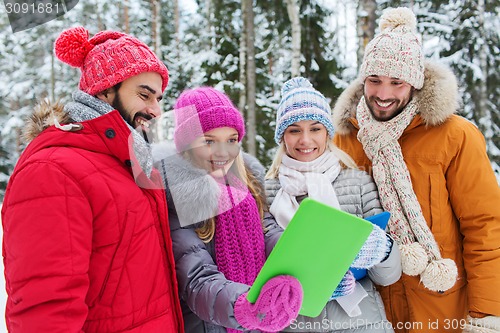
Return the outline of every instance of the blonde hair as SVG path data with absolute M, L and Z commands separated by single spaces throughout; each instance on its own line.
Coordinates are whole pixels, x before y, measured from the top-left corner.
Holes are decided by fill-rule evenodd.
M 262 220 L 267 207 L 264 195 L 264 190 L 263 186 L 260 182 L 247 167 L 245 164 L 241 152 L 235 159 L 231 169 L 235 171 L 236 175 L 246 184 L 252 196 L 255 200 L 258 208 L 261 219 Z M 209 243 L 213 239 L 215 232 L 215 217 L 213 217 L 202 223 L 202 225 L 195 229 L 195 231 L 200 239 L 205 243 Z
M 354 169 L 358 169 L 357 165 L 351 157 L 345 152 L 339 148 L 328 138 L 327 139 L 326 151 L 330 151 L 334 153 L 339 159 L 343 168 Z M 283 156 L 286 155 L 286 150 L 285 145 L 282 139 L 274 158 L 270 168 L 267 173 L 265 177 L 267 179 L 272 179 L 277 178 L 279 174 L 279 170 L 282 160 Z

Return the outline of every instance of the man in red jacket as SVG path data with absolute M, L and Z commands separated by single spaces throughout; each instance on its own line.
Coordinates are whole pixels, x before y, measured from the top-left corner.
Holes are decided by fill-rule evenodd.
M 21 156 L 9 181 L 2 210 L 3 237 L 3 252 L 7 294 L 6 321 L 9 332 L 163 332 L 183 332 L 183 327 L 164 194 L 158 172 L 153 167 L 148 135 L 150 121 L 160 115 L 159 102 L 168 81 L 168 69 L 147 46 L 135 38 L 119 32 L 103 31 L 89 39 L 88 31 L 81 27 L 65 30 L 55 42 L 55 54 L 62 61 L 81 70 L 79 89 L 73 95 L 73 101 L 65 106 L 43 103 L 37 106 L 26 127 L 26 136 L 31 141 Z

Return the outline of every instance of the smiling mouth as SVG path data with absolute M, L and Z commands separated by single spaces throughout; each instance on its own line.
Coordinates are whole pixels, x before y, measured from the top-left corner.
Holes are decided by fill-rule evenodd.
M 384 102 L 380 101 L 376 101 L 376 104 L 381 107 L 384 108 L 386 108 L 389 107 L 392 103 L 393 105 L 394 101 Z
M 144 119 L 140 118 L 135 121 L 141 126 L 146 129 L 149 129 L 150 125 L 150 123 Z
M 210 162 L 214 167 L 219 168 L 223 167 L 229 163 L 229 161 L 227 160 L 223 161 L 210 161 Z
M 312 152 L 317 148 L 311 148 L 307 149 L 297 149 L 300 153 L 307 154 Z

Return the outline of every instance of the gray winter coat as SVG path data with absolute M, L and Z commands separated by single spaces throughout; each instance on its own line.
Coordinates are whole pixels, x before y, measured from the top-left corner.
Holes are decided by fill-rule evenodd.
M 179 217 L 199 222 L 205 220 L 218 204 L 218 188 L 204 171 L 196 168 L 172 151 L 160 151 L 156 146 L 153 152 L 157 160 L 159 155 L 164 157 L 156 165 L 163 177 L 168 180 L 167 195 L 168 213 L 176 267 L 177 278 L 186 333 L 225 333 L 227 327 L 243 330 L 234 317 L 233 307 L 235 302 L 240 295 L 248 291 L 250 286 L 227 280 L 217 267 L 215 260 L 215 245 L 213 240 L 207 244 L 202 242 L 194 230 L 199 224 L 180 227 Z M 266 258 L 283 232 L 270 214 L 266 213 L 264 221 Z M 243 154 L 245 163 L 256 177 L 263 183 L 265 170 L 258 160 L 247 154 Z M 173 200 L 171 191 L 176 191 L 178 200 Z
M 386 317 L 384 307 L 380 296 L 375 288 L 374 283 L 385 286 L 396 282 L 401 276 L 400 254 L 397 246 L 393 246 L 389 257 L 384 261 L 368 270 L 367 276 L 359 281 L 368 294 L 359 304 L 362 315 L 350 318 L 335 300 L 328 302 L 318 317 L 314 318 L 300 316 L 283 332 L 394 332 Z M 352 169 L 343 169 L 332 185 L 337 195 L 342 210 L 362 218 L 382 212 L 377 189 L 373 180 L 366 172 Z M 278 191 L 282 187 L 276 177 L 265 181 L 266 195 L 270 207 Z M 306 196 L 296 198 L 299 202 Z

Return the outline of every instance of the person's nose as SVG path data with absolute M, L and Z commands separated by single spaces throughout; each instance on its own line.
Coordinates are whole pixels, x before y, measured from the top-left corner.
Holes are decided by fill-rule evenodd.
M 213 146 L 213 149 L 212 154 L 215 156 L 213 157 L 221 158 L 225 158 L 229 156 L 228 150 L 225 144 L 221 142 L 217 143 L 216 142 Z
M 300 136 L 299 141 L 300 144 L 307 144 L 311 141 L 311 137 L 308 131 L 303 131 Z
M 148 113 L 151 117 L 155 118 L 161 115 L 161 108 L 160 103 L 156 98 L 148 108 Z
M 388 85 L 382 85 L 378 88 L 377 93 L 377 98 L 382 101 L 389 100 L 393 99 L 392 87 Z

